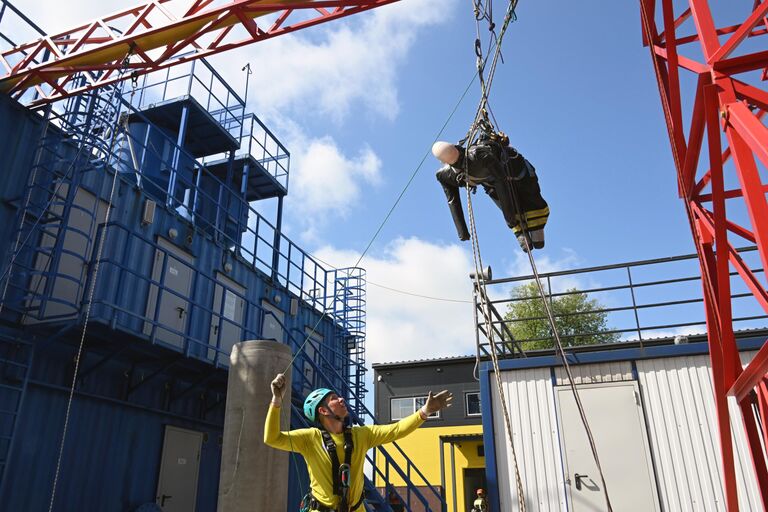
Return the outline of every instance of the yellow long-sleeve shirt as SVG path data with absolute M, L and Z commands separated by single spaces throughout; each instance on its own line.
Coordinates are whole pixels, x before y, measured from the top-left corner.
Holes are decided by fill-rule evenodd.
M 339 497 L 333 494 L 333 486 L 331 461 L 323 443 L 320 430 L 316 428 L 297 429 L 286 432 L 280 431 L 280 409 L 270 405 L 265 424 L 264 439 L 265 444 L 278 449 L 300 453 L 305 459 L 308 469 L 312 495 L 326 506 L 334 508 L 338 505 Z M 364 479 L 363 475 L 365 455 L 369 449 L 404 437 L 415 430 L 425 422 L 417 412 L 397 422 L 389 425 L 353 426 L 352 433 L 354 448 L 351 459 L 349 499 L 350 506 L 355 504 L 362 494 Z M 336 444 L 339 461 L 344 462 L 344 435 L 331 433 L 331 436 Z

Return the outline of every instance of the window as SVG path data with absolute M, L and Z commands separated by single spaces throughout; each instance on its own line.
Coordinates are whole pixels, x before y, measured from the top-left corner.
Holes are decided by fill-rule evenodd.
M 419 396 L 421 397 L 398 398 L 391 399 L 391 420 L 394 421 L 402 419 L 414 413 L 426 403 L 427 397 L 425 396 Z M 440 413 L 438 412 L 430 415 L 428 419 L 440 418 Z
M 481 414 L 480 394 L 476 392 L 471 393 L 466 393 L 465 397 L 466 411 L 466 416 L 480 416 Z

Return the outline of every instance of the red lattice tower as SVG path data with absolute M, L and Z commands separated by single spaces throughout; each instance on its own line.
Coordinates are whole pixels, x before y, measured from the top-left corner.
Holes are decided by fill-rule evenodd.
M 671 0 L 640 0 L 643 39 L 651 51 L 678 178 L 679 193 L 685 204 L 701 266 L 726 503 L 728 512 L 739 511 L 731 427 L 731 421 L 743 421 L 763 504 L 768 506 L 768 474 L 762 441 L 768 438 L 768 342 L 764 344 L 749 365 L 742 369 L 734 336 L 730 276 L 731 269 L 736 271 L 763 310 L 768 314 L 768 297 L 764 273 L 761 280 L 735 250 L 734 242 L 751 243 L 757 246 L 763 269 L 768 269 L 768 217 L 767 188 L 762 179 L 768 166 L 768 130 L 762 120 L 768 108 L 768 93 L 765 88 L 768 53 L 765 49 L 768 31 L 768 0 L 711 6 L 707 0 L 690 0 L 682 9 Z M 730 12 L 743 9 L 745 16 L 737 22 L 718 27 L 713 9 L 725 5 Z M 747 211 L 749 225 L 741 225 L 732 218 L 737 211 Z M 738 401 L 740 414 L 730 415 L 728 406 L 729 396 Z M 693 95 L 682 98 L 683 84 L 695 81 Z M 684 116 L 691 116 L 687 126 L 683 122 Z M 683 99 L 691 102 L 685 110 Z M 735 200 L 743 203 L 734 208 Z

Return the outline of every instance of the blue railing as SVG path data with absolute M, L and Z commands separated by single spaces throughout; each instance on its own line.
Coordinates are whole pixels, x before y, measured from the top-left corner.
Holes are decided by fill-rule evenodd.
M 202 59 L 170 67 L 164 70 L 144 75 L 140 78 L 136 88 L 131 90 L 130 94 L 126 93 L 132 106 L 137 110 L 142 110 L 156 104 L 187 96 L 194 99 L 220 124 L 224 127 L 237 139 L 241 138 L 245 108 L 245 101 L 234 91 L 214 68 L 206 60 Z
M 287 193 L 290 162 L 290 153 L 269 128 L 253 113 L 248 113 L 236 123 L 225 124 L 224 128 L 239 141 L 239 148 L 236 152 L 236 157 L 251 156 Z M 208 156 L 201 161 L 205 164 L 219 162 L 227 158 L 227 154 L 222 153 Z

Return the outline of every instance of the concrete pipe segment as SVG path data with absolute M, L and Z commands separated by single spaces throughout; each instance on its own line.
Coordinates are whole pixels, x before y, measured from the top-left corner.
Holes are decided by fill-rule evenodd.
M 293 354 L 287 345 L 271 341 L 258 340 L 239 343 L 233 346 L 230 358 L 231 363 L 228 380 L 218 503 L 218 512 L 243 512 L 279 510 L 286 510 L 288 481 L 289 454 L 269 447 L 263 443 L 264 424 L 271 397 L 270 383 L 277 373 L 283 372 L 290 363 Z M 286 374 L 286 391 L 281 412 L 281 430 L 288 430 L 290 424 L 291 384 L 290 369 Z

